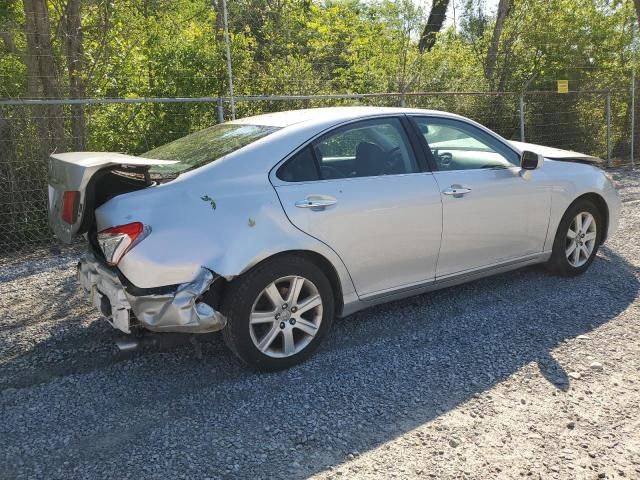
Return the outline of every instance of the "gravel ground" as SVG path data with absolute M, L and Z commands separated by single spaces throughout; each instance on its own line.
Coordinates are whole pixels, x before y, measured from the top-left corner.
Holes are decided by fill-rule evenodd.
M 640 478 L 640 241 L 640 174 L 622 170 L 615 173 L 625 204 L 618 234 L 607 243 L 589 271 L 578 279 L 555 278 L 537 266 L 363 311 L 336 323 L 324 346 L 309 362 L 285 372 L 258 375 L 240 368 L 217 334 L 195 337 L 168 335 L 138 351 L 120 354 L 113 343 L 119 336 L 84 300 L 77 290 L 74 275 L 77 250 L 20 260 L 0 260 L 0 472 L 2 478 L 423 478 Z

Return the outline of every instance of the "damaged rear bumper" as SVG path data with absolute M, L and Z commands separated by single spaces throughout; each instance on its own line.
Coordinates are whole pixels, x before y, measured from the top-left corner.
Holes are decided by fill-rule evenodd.
M 151 331 L 205 333 L 221 330 L 226 324 L 226 318 L 200 298 L 217 278 L 209 269 L 201 268 L 194 280 L 180 285 L 168 292 L 140 295 L 133 295 L 120 280 L 116 272 L 100 263 L 92 253 L 87 253 L 78 264 L 78 281 L 90 298 L 90 302 L 101 310 L 113 327 L 129 334 L 135 321 Z

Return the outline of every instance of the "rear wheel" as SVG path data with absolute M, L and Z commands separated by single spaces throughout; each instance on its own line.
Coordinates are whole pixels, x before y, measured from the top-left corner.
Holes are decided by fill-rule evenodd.
M 547 265 L 550 270 L 564 276 L 572 276 L 580 274 L 587 270 L 595 257 L 602 239 L 603 227 L 602 215 L 596 206 L 588 200 L 580 199 L 572 204 L 563 216 L 557 231 L 553 247 L 552 255 Z
M 292 255 L 275 257 L 264 262 L 232 282 L 226 292 L 222 309 L 229 322 L 223 331 L 224 343 L 246 364 L 259 370 L 275 370 L 289 367 L 305 360 L 318 346 L 331 325 L 334 314 L 334 298 L 330 282 L 318 267 L 305 259 Z

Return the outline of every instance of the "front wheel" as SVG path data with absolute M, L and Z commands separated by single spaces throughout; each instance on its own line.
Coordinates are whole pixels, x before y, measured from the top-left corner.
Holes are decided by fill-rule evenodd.
M 552 256 L 546 265 L 550 270 L 564 276 L 575 276 L 586 271 L 596 256 L 602 237 L 604 227 L 601 213 L 593 203 L 585 199 L 580 199 L 572 204 L 563 216 L 557 231 L 553 247 Z
M 294 255 L 286 255 L 268 260 L 233 281 L 225 293 L 223 311 L 229 321 L 222 333 L 228 347 L 248 366 L 261 370 L 276 370 L 290 367 L 305 360 L 318 346 L 331 325 L 334 314 L 334 296 L 330 283 L 324 274 L 317 266 L 305 259 Z

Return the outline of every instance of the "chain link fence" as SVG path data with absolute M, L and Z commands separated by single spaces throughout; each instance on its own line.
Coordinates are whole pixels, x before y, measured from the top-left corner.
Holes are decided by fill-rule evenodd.
M 50 245 L 54 239 L 47 225 L 47 158 L 52 151 L 114 151 L 138 154 L 202 128 L 228 119 L 230 98 L 201 98 L 103 99 L 68 100 L 0 100 L 0 251 L 8 253 Z M 631 100 L 629 92 L 586 91 L 563 94 L 552 92 L 530 92 L 525 94 L 473 92 L 457 93 L 393 93 L 350 95 L 282 96 L 242 96 L 234 98 L 237 117 L 282 110 L 345 105 L 404 106 L 448 111 L 469 117 L 496 131 L 506 138 L 579 151 L 606 159 L 609 165 L 629 163 L 631 157 L 632 129 Z

